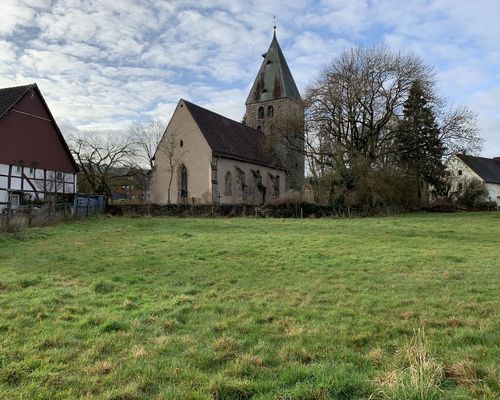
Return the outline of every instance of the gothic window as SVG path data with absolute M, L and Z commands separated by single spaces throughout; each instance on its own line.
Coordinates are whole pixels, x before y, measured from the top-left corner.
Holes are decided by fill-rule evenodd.
M 255 180 L 255 185 L 257 186 L 262 183 L 262 177 L 259 169 L 255 170 L 252 169 L 251 171 Z
M 245 172 L 238 167 L 236 167 L 237 175 L 237 179 L 239 194 L 240 197 L 243 201 L 246 200 L 247 185 L 245 182 Z
M 263 107 L 259 107 L 258 112 L 258 117 L 259 119 L 263 119 L 264 117 L 264 109 Z
M 188 173 L 187 168 L 183 165 L 181 165 L 180 170 L 180 196 L 181 200 L 183 203 L 187 201 L 188 195 Z
M 272 105 L 270 105 L 268 106 L 267 115 L 269 117 L 273 117 L 274 113 L 274 110 Z
M 245 175 L 244 171 L 239 168 L 237 168 L 238 174 L 238 178 L 240 182 L 241 183 L 245 184 Z
M 261 203 L 264 203 L 265 199 L 266 188 L 262 181 L 262 176 L 259 169 L 255 170 L 252 169 L 251 171 L 253 175 L 254 179 L 254 186 L 260 194 L 260 199 Z
M 231 172 L 228 171 L 225 176 L 225 189 L 224 191 L 225 195 L 231 195 L 232 193 L 232 176 Z

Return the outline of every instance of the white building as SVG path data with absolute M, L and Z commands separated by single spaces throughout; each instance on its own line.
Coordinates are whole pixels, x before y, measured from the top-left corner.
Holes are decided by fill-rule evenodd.
M 447 164 L 447 169 L 453 178 L 454 187 L 452 187 L 452 191 L 459 191 L 464 187 L 467 182 L 473 179 L 477 179 L 483 183 L 488 192 L 488 200 L 496 202 L 500 207 L 500 157 L 490 158 L 479 157 L 461 154 L 456 154 L 450 158 Z

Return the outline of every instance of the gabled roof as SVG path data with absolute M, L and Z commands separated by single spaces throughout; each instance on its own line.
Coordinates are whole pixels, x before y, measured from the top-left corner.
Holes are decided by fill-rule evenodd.
M 193 118 L 212 150 L 214 155 L 248 162 L 279 169 L 284 169 L 270 151 L 266 151 L 265 138 L 264 133 L 201 107 L 185 100 L 181 100 L 186 106 Z
M 455 155 L 462 161 L 484 180 L 485 182 L 490 183 L 495 183 L 500 184 L 500 162 L 495 159 L 486 158 L 460 154 Z
M 288 98 L 298 103 L 302 102 L 302 100 L 285 58 L 274 33 L 269 49 L 265 55 L 262 64 L 246 101 L 246 105 L 258 102 L 284 98 Z
M 35 84 L 6 88 L 0 89 L 0 118 L 9 110 L 31 89 L 35 87 Z
M 49 108 L 36 83 L 27 85 L 7 88 L 0 89 L 0 120 L 2 120 L 8 113 L 26 94 L 35 92 L 39 97 L 44 108 L 50 118 L 51 122 L 55 129 L 66 154 L 75 171 L 78 172 L 79 168 L 75 161 L 67 143 Z

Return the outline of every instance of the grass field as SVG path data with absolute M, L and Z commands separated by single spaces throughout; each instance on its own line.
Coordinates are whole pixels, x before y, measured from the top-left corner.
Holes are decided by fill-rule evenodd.
M 500 213 L 447 214 L 409 215 L 390 218 L 295 220 L 259 219 L 97 218 L 0 236 L 0 399 L 369 399 L 496 399 L 500 392 Z

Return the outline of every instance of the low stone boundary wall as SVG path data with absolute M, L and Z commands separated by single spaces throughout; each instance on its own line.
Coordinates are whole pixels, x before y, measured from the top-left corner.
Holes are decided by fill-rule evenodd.
M 361 216 L 358 210 L 348 208 L 344 209 L 340 209 L 329 206 L 323 206 L 306 203 L 296 203 L 298 204 L 275 205 L 264 206 L 244 205 L 157 205 L 135 204 L 112 204 L 107 206 L 107 212 L 112 215 L 121 216 L 145 215 L 156 216 L 166 216 L 231 217 L 239 217 L 243 216 L 287 218 L 303 218 L 338 217 Z

